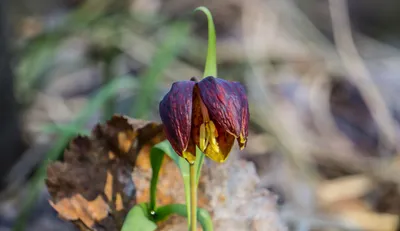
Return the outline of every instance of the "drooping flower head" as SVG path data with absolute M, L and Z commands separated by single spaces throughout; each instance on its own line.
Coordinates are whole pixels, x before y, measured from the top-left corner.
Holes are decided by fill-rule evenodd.
M 246 146 L 248 133 L 249 110 L 247 97 L 244 88 L 239 82 L 235 82 L 209 76 L 199 81 L 194 80 L 188 81 L 180 81 L 173 83 L 171 89 L 164 97 L 159 106 L 160 116 L 164 126 L 167 138 L 178 155 L 182 156 L 190 163 L 194 163 L 196 152 L 196 146 L 210 158 L 215 161 L 220 162 L 224 162 L 228 156 L 236 138 L 241 150 Z

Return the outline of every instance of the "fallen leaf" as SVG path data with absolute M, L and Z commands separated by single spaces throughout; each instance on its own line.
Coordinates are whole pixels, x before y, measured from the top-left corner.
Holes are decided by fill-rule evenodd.
M 73 222 L 81 230 L 98 230 L 117 231 L 121 230 L 125 216 L 136 203 L 136 188 L 132 178 L 132 172 L 139 154 L 149 150 L 150 147 L 165 139 L 161 124 L 116 115 L 104 124 L 99 124 L 94 128 L 90 137 L 84 136 L 79 136 L 73 139 L 64 153 L 64 162 L 53 162 L 48 166 L 46 184 L 52 198 L 50 204 L 59 214 L 62 218 Z

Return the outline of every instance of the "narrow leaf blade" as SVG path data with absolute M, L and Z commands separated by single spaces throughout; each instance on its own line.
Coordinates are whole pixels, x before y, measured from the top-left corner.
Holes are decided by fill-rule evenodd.
M 212 76 L 216 77 L 217 75 L 217 71 L 216 50 L 216 33 L 212 15 L 208 8 L 207 8 L 203 6 L 196 8 L 195 11 L 201 11 L 206 15 L 208 23 L 208 46 L 207 55 L 204 73 L 203 77 Z
M 208 8 L 204 7 L 205 6 L 200 6 L 193 11 L 197 12 L 195 11 L 201 11 L 206 15 L 208 23 L 208 47 L 205 67 L 203 77 L 205 77 L 212 76 L 217 77 L 217 66 L 216 43 L 216 32 L 214 23 L 212 15 Z M 197 185 L 199 180 L 201 172 L 201 169 L 204 162 L 205 154 L 198 149 L 196 151 L 196 159 L 195 163 L 197 178 Z
M 161 149 L 154 147 L 151 150 L 150 155 L 150 159 L 152 170 L 152 176 L 150 184 L 150 202 L 149 207 L 150 211 L 154 211 L 156 207 L 156 197 L 157 185 L 159 174 L 160 169 L 164 158 L 164 151 Z
M 190 200 L 190 176 L 189 163 L 183 158 L 178 155 L 173 149 L 171 145 L 168 141 L 164 141 L 162 142 L 153 147 L 161 150 L 166 154 L 172 159 L 173 159 L 175 163 L 179 168 L 184 182 L 185 192 L 186 203 L 189 204 Z M 187 210 L 187 212 L 190 216 L 190 209 L 188 205 Z

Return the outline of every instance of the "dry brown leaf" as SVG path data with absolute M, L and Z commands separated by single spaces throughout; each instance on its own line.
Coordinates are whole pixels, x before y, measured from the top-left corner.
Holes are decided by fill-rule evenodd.
M 133 119 L 123 116 L 116 115 L 104 124 L 99 124 L 94 128 L 90 137 L 79 136 L 72 140 L 64 153 L 64 161 L 50 164 L 47 170 L 46 184 L 52 199 L 49 203 L 59 214 L 63 218 L 76 224 L 80 230 L 99 230 L 116 231 L 121 229 L 124 219 L 130 208 L 136 204 L 136 188 L 131 175 L 139 153 L 147 152 L 151 146 L 165 139 L 161 124 Z

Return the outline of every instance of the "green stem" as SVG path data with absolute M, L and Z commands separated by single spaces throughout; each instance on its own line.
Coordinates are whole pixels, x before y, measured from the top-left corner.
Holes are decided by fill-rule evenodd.
M 201 170 L 204 162 L 205 156 L 205 154 L 201 151 L 198 149 L 196 151 L 196 159 L 195 163 L 197 171 L 196 174 L 197 174 L 196 177 L 196 184 L 198 185 L 200 178 L 201 174 Z
M 190 210 L 191 208 L 190 218 L 189 223 L 190 221 L 190 231 L 196 231 L 197 229 L 197 188 L 196 165 L 194 164 L 190 164 Z

